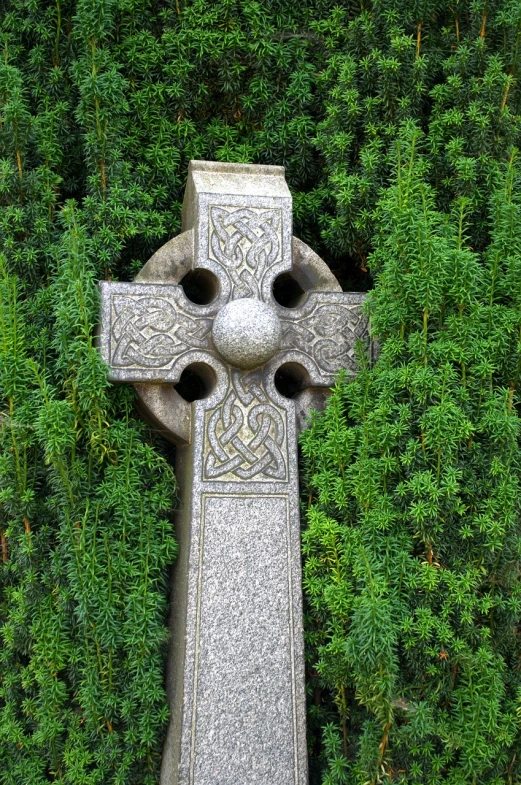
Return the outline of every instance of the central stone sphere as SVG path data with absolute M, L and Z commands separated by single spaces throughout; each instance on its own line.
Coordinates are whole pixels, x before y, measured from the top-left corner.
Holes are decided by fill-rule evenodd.
M 250 369 L 265 363 L 273 356 L 279 347 L 281 338 L 281 325 L 275 310 L 270 306 L 259 300 L 251 298 L 245 298 L 231 301 L 221 309 L 214 321 L 212 329 L 212 335 L 215 347 L 221 356 L 232 365 L 245 369 Z

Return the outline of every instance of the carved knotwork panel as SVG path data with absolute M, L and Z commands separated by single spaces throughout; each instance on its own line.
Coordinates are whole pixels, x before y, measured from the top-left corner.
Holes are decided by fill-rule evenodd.
M 187 301 L 180 287 L 165 287 L 156 285 L 113 283 L 109 287 L 103 282 L 102 287 L 103 315 L 103 330 L 101 336 L 101 345 L 104 358 L 111 366 L 113 378 L 122 380 L 135 371 L 142 373 L 145 380 L 147 373 L 169 374 L 180 357 L 187 352 L 195 350 L 210 350 L 212 319 L 197 312 L 198 307 Z
M 281 349 L 289 349 L 300 352 L 313 360 L 323 376 L 330 377 L 337 373 L 340 368 L 345 368 L 354 374 L 356 370 L 356 342 L 360 339 L 367 339 L 367 318 L 361 313 L 361 302 L 364 295 L 350 295 L 343 293 L 315 294 L 310 297 L 305 305 L 293 312 L 286 310 L 282 321 L 282 332 Z M 348 297 L 352 298 L 353 302 L 344 302 Z
M 238 208 L 226 206 L 209 205 L 209 257 L 219 263 L 229 276 L 232 287 L 232 299 L 247 297 L 255 297 L 261 299 L 261 285 L 266 272 L 282 260 L 282 210 L 278 208 L 267 209 L 263 208 L 245 207 Z
M 253 479 L 263 481 L 275 480 L 286 481 L 288 476 L 288 454 L 286 412 L 269 399 L 260 371 L 253 371 L 247 374 L 231 369 L 229 389 L 222 403 L 206 413 L 203 456 L 203 480 L 243 481 Z

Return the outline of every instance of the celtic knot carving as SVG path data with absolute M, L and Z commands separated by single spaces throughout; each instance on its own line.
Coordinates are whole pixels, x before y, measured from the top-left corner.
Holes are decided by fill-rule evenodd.
M 111 297 L 111 306 L 113 314 L 111 329 L 111 364 L 117 368 L 136 366 L 147 368 L 163 368 L 184 351 L 190 348 L 208 349 L 211 326 L 211 320 L 204 318 L 192 319 L 180 309 L 179 304 L 168 299 L 159 297 L 144 297 L 116 294 Z
M 237 209 L 217 206 L 210 206 L 210 247 L 212 257 L 222 265 L 231 278 L 234 297 L 260 297 L 260 285 L 266 272 L 282 258 L 282 214 L 280 209 L 241 208 Z
M 232 370 L 232 383 L 224 402 L 208 415 L 206 425 L 204 474 L 206 479 L 220 478 L 246 480 L 256 477 L 280 480 L 285 480 L 287 475 L 287 457 L 285 413 L 278 410 L 268 398 L 262 384 L 262 375 L 257 371 L 245 374 Z
M 287 319 L 283 320 L 283 331 L 281 348 L 298 350 L 313 358 L 320 370 L 327 374 L 332 374 L 342 367 L 354 372 L 356 368 L 355 345 L 357 339 L 367 338 L 367 320 L 361 312 L 359 303 L 353 304 L 331 303 L 322 304 L 318 303 L 309 314 L 302 318 L 293 320 Z

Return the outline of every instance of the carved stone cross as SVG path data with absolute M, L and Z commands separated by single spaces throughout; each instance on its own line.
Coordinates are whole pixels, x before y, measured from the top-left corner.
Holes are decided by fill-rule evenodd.
M 176 531 L 181 550 L 173 573 L 171 640 L 167 679 L 171 718 L 162 764 L 161 785 L 306 785 L 307 771 L 297 449 L 297 431 L 309 406 L 317 407 L 340 367 L 354 372 L 354 342 L 367 333 L 360 309 L 362 294 L 344 293 L 323 261 L 292 234 L 292 201 L 282 168 L 192 161 L 190 167 L 183 211 L 183 232 L 160 249 L 145 265 L 134 283 L 101 282 L 102 320 L 100 347 L 112 380 L 134 382 L 142 409 L 151 422 L 177 444 L 177 471 L 181 492 Z M 187 403 L 173 385 L 180 382 L 179 389 L 189 389 L 197 400 Z

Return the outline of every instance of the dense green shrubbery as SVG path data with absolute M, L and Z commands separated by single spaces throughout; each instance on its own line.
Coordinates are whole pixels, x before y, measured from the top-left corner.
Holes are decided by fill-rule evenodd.
M 327 0 L 4 0 L 0 4 L 0 214 L 1 422 L 0 780 L 8 785 L 156 783 L 166 714 L 162 683 L 168 568 L 175 554 L 170 511 L 175 487 L 166 446 L 134 416 L 132 392 L 108 385 L 91 339 L 98 312 L 96 281 L 100 278 L 130 279 L 155 249 L 180 229 L 180 206 L 188 160 L 198 158 L 284 164 L 294 197 L 296 233 L 323 254 L 346 287 L 369 287 L 368 266 L 376 284 L 369 303 L 374 330 L 382 345 L 376 368 L 364 368 L 354 384 L 339 383 L 325 416 L 317 420 L 302 442 L 309 526 L 304 534 L 312 779 L 326 783 L 515 783 L 521 779 L 518 721 L 519 665 L 519 506 L 518 415 L 520 359 L 521 238 L 519 168 L 511 149 L 519 143 L 521 11 L 518 0 L 377 0 L 336 4 Z
M 415 150 L 420 136 L 414 128 L 399 141 L 392 183 L 378 202 L 375 252 L 370 260 L 377 279 L 369 303 L 374 332 L 383 343 L 376 367 L 363 369 L 354 383 L 337 385 L 327 412 L 303 438 L 309 495 L 308 528 L 304 534 L 305 586 L 310 608 L 309 633 L 318 652 L 316 670 L 334 698 L 340 721 L 327 727 L 329 773 L 324 782 L 480 783 L 518 782 L 519 725 L 516 713 L 520 692 L 518 624 L 521 614 L 519 498 L 520 494 L 519 419 L 515 406 L 521 366 L 521 185 L 514 161 L 497 177 L 490 205 L 490 241 L 482 254 L 469 248 L 467 229 L 469 204 L 464 197 L 456 201 L 451 216 L 436 211 L 433 190 L 422 177 L 425 162 Z

